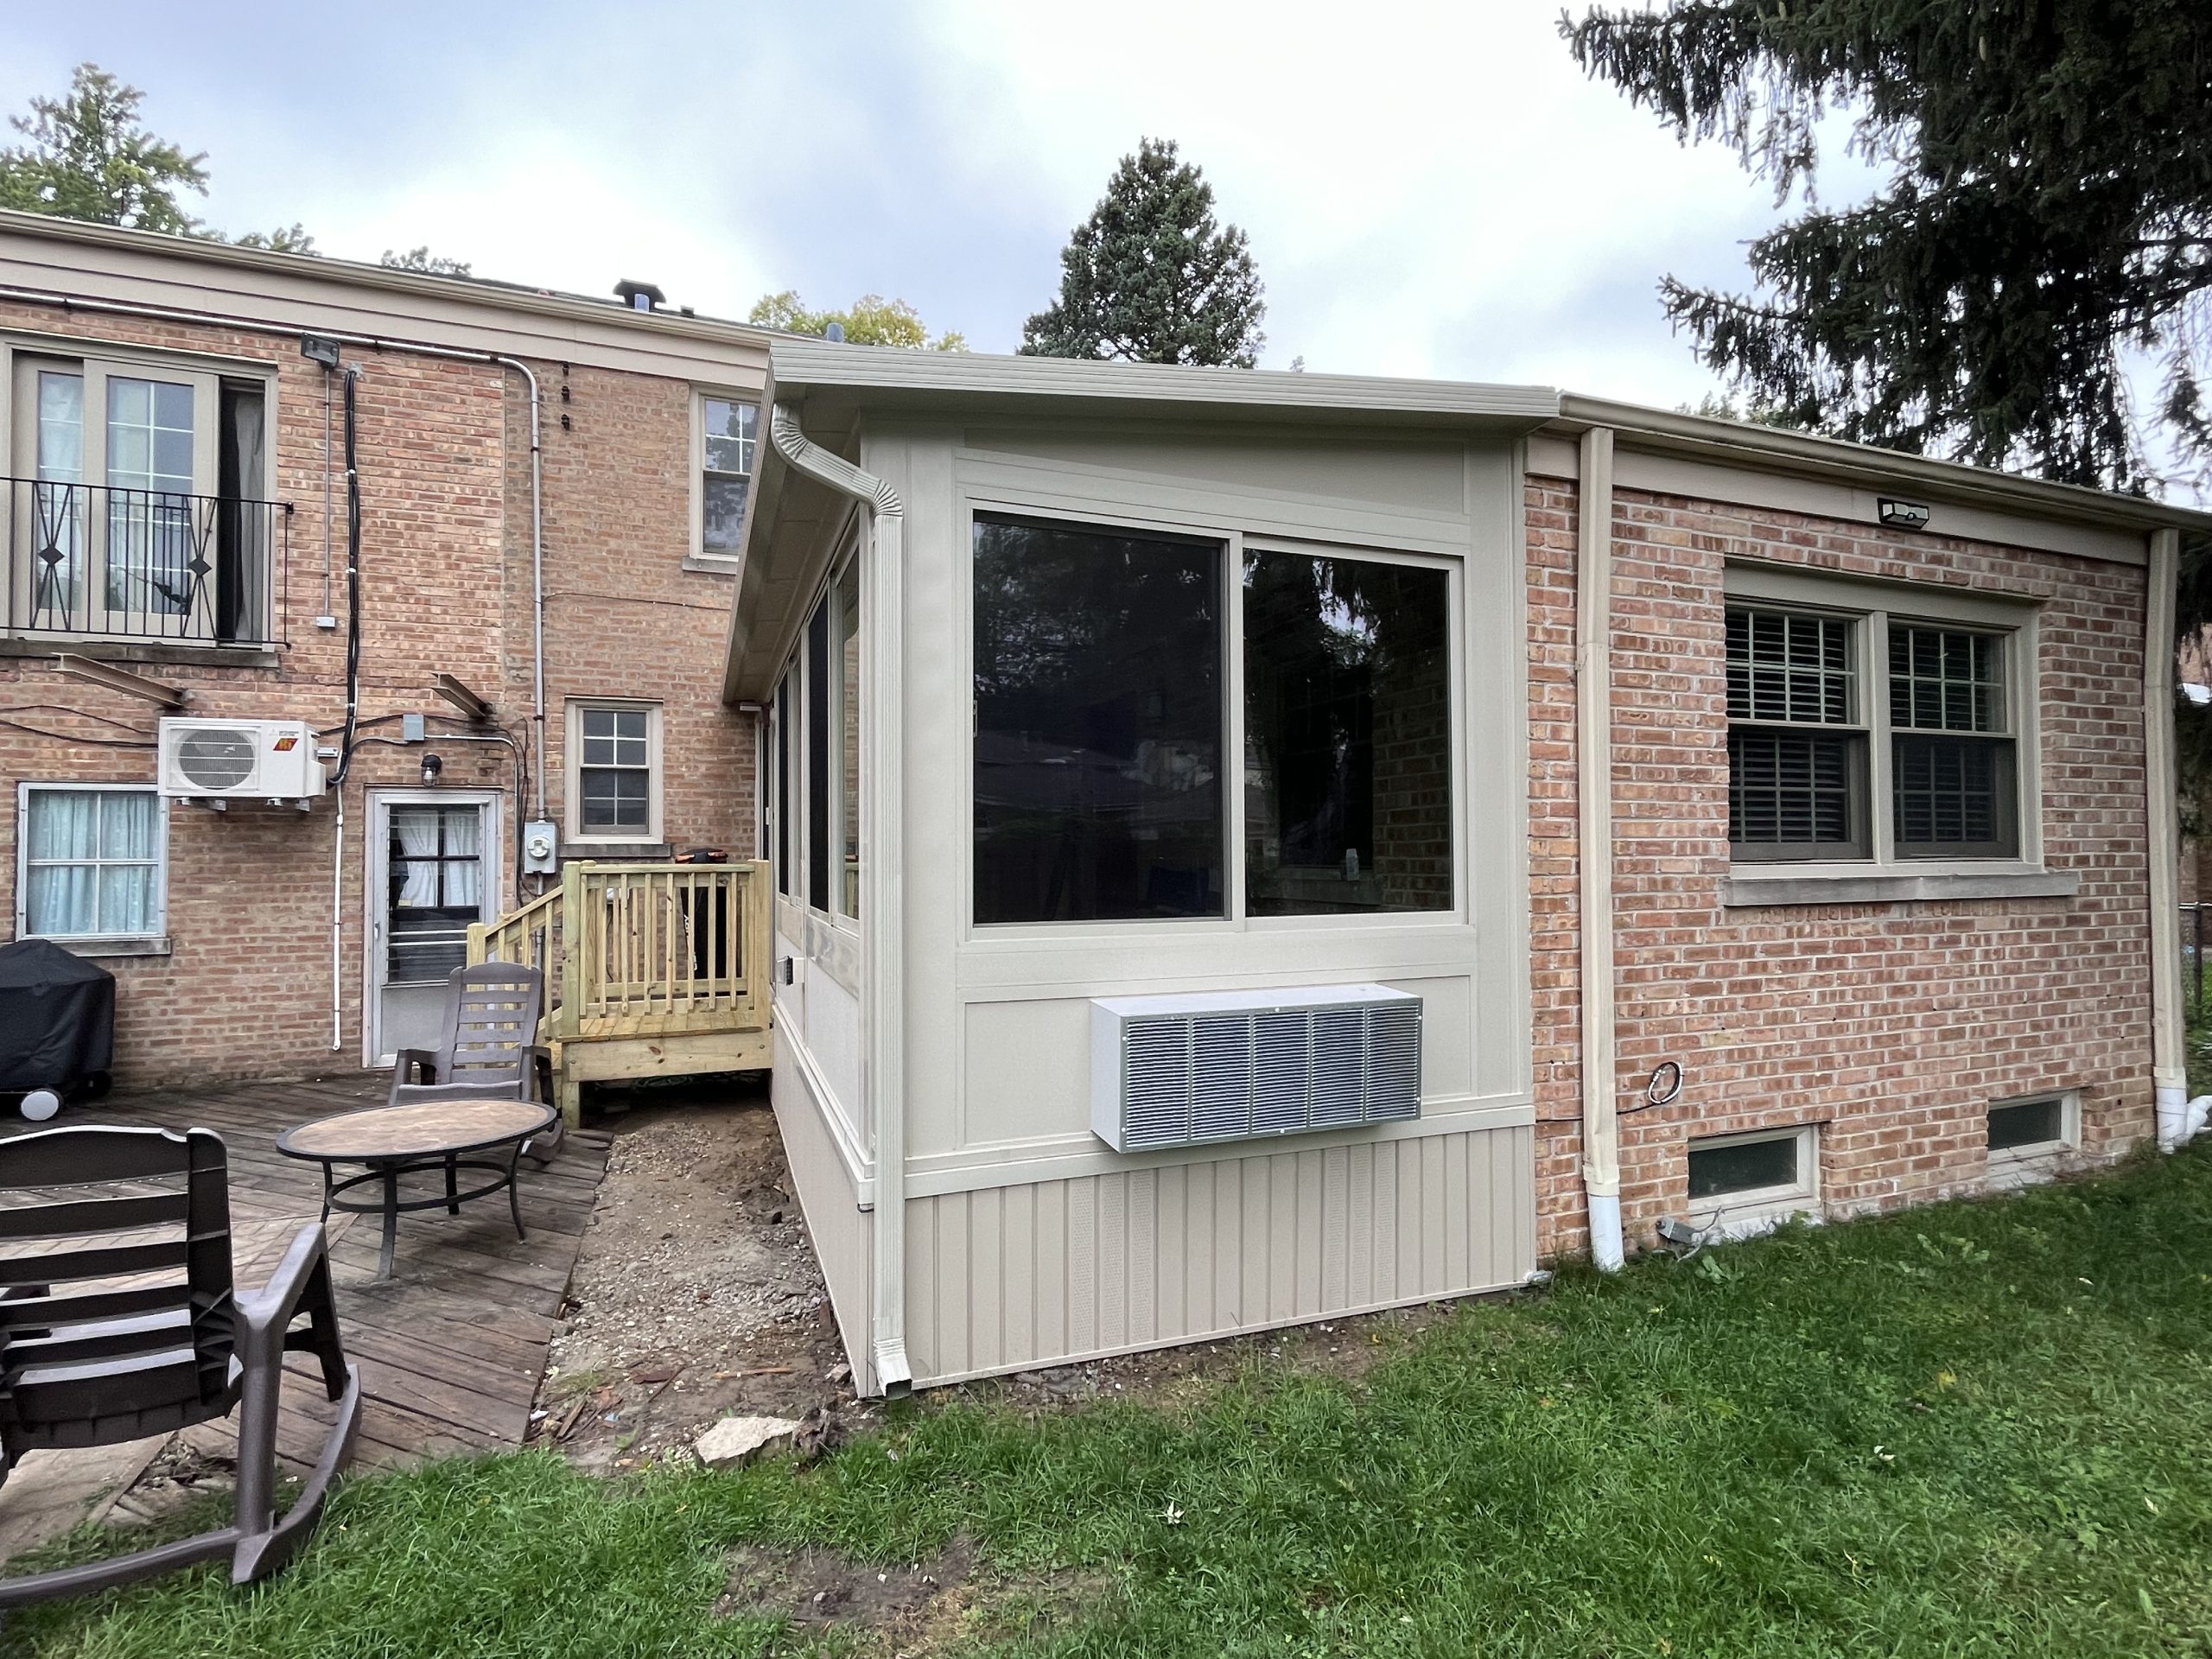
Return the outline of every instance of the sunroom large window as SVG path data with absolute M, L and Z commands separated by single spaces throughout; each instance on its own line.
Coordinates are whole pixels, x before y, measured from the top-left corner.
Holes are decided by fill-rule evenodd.
M 974 918 L 980 924 L 1210 917 L 1234 919 L 1452 910 L 1457 897 L 1452 572 L 1442 561 L 1246 546 L 1231 570 L 1224 542 L 979 513 L 975 530 Z M 1242 757 L 1237 792 L 1224 789 L 1223 754 Z
M 1222 543 L 979 515 L 974 536 L 975 918 L 980 924 L 1222 915 L 1224 900 L 1223 741 Z
M 1448 909 L 1453 901 L 1448 574 L 1442 569 L 1376 560 L 1253 550 L 1243 559 L 1246 912 L 1255 916 Z

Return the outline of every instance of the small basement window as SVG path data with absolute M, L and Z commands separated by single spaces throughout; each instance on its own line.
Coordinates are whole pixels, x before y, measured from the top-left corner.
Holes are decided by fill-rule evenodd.
M 2070 1090 L 1991 1103 L 1986 1115 L 1986 1138 L 1993 1180 L 1999 1185 L 2048 1175 L 2053 1157 L 2079 1144 L 2079 1095 Z
M 1816 1196 L 1817 1147 L 1815 1127 L 1809 1126 L 1709 1138 L 1691 1142 L 1688 1153 L 1688 1192 L 1692 1219 L 1701 1226 L 1722 1219 L 1731 1222 L 1777 1217 L 1812 1208 Z

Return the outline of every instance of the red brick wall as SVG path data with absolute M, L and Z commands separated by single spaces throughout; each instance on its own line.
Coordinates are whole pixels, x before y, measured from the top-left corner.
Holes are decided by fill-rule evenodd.
M 1613 510 L 1618 1100 L 1634 1105 L 1661 1061 L 1680 1060 L 1687 1081 L 1675 1105 L 1622 1118 L 1623 1212 L 1631 1249 L 1648 1243 L 1658 1218 L 1685 1211 L 1688 1137 L 1818 1122 L 1823 1194 L 1834 1213 L 1858 1213 L 1980 1188 L 1986 1172 L 1983 1111 L 1990 1100 L 2063 1087 L 2083 1091 L 2083 1162 L 2114 1158 L 2151 1128 L 2146 859 L 2140 685 L 2145 575 L 2135 568 L 1923 536 L 1893 539 L 1865 526 L 1620 491 Z M 1900 578 L 2041 598 L 2042 791 L 2046 863 L 2082 877 L 2075 898 L 1724 909 L 1719 892 L 1728 868 L 1722 582 L 1725 558 L 1752 558 L 1853 575 Z M 1530 633 L 1532 939 L 1541 1246 L 1548 1255 L 1587 1248 L 1580 1171 L 1573 652 L 1576 499 L 1573 485 L 1532 479 L 1527 494 Z
M 719 670 L 731 580 L 681 569 L 689 539 L 689 389 L 647 377 L 579 372 L 535 365 L 546 388 L 545 456 L 549 805 L 561 817 L 562 698 L 574 693 L 664 697 L 669 840 L 752 854 L 751 721 L 720 705 Z M 518 377 L 492 365 L 348 347 L 365 372 L 359 386 L 359 448 L 363 499 L 363 721 L 418 710 L 450 732 L 465 725 L 430 690 L 436 673 L 450 672 L 494 701 L 499 724 L 527 748 L 531 735 L 531 649 L 528 407 Z M 421 750 L 371 744 L 358 753 L 347 789 L 340 949 L 342 1040 L 331 1047 L 331 922 L 336 798 L 327 794 L 308 812 L 239 802 L 222 815 L 179 804 L 170 810 L 168 957 L 107 958 L 118 980 L 118 1076 L 127 1084 L 311 1072 L 359 1064 L 366 786 L 419 785 Z M 344 635 L 313 626 L 322 607 L 323 377 L 288 334 L 58 314 L 39 307 L 0 305 L 0 325 L 274 362 L 280 365 L 273 442 L 278 499 L 293 504 L 279 667 L 248 670 L 180 663 L 140 665 L 137 671 L 189 690 L 195 715 L 302 719 L 331 730 L 343 721 Z M 19 780 L 153 782 L 155 707 L 57 674 L 45 658 L 0 658 L 0 927 L 13 933 Z M 515 798 L 513 761 L 504 747 L 434 740 L 446 787 L 499 789 L 507 831 L 534 809 Z M 334 492 L 333 610 L 345 620 L 342 453 Z M 567 430 L 558 391 L 566 377 L 573 385 Z M 514 899 L 511 854 L 501 888 Z M 396 737 L 397 722 L 366 728 Z

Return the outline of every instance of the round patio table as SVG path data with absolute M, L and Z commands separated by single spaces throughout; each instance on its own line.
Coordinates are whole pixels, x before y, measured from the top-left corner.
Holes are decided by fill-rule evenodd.
M 280 1154 L 321 1164 L 323 1178 L 323 1220 L 334 1209 L 352 1213 L 381 1213 L 382 1236 L 378 1281 L 388 1280 L 393 1272 L 397 1215 L 441 1207 L 457 1216 L 461 1204 L 505 1190 L 518 1239 L 526 1237 L 519 1210 L 517 1169 L 525 1143 L 558 1122 L 559 1112 L 550 1105 L 508 1097 L 447 1098 L 358 1109 L 306 1122 L 286 1130 L 276 1141 Z M 403 1200 L 398 1191 L 401 1176 L 426 1169 L 444 1172 L 443 1195 Z M 493 1178 L 464 1191 L 458 1181 L 464 1170 Z M 365 1165 L 365 1173 L 339 1179 L 334 1172 L 339 1164 Z M 348 1197 L 355 1189 L 372 1185 L 379 1190 L 372 1200 Z M 505 1159 L 472 1154 L 494 1154 L 505 1147 Z

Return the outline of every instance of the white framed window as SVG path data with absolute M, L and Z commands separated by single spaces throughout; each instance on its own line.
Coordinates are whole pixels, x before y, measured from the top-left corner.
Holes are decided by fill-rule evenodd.
M 579 843 L 658 843 L 663 839 L 662 760 L 662 704 L 639 700 L 571 700 L 568 702 L 568 840 Z
M 738 393 L 701 390 L 693 399 L 693 556 L 715 567 L 734 563 L 741 546 L 756 462 L 760 413 L 758 404 Z
M 25 783 L 18 786 L 17 937 L 44 937 L 78 944 L 148 945 L 166 935 L 167 804 L 155 788 L 141 785 Z
M 773 842 L 779 893 L 836 924 L 850 925 L 860 919 L 862 710 L 861 564 L 858 549 L 849 544 L 814 594 L 773 696 L 771 790 L 775 802 Z
M 1731 859 L 1739 873 L 1759 875 L 2019 870 L 2036 865 L 2041 854 L 2036 758 L 2035 609 L 2027 603 L 1901 584 L 1878 584 L 1761 567 L 1732 567 L 1726 575 L 1726 667 Z
M 1785 1217 L 1817 1213 L 1819 1202 L 1818 1125 L 1809 1124 L 1691 1140 L 1687 1149 L 1688 1216 L 1694 1227 L 1716 1229 L 1726 1236 L 1764 1230 Z
M 9 507 L 11 548 L 5 601 L 7 619 L 17 630 L 227 643 L 258 643 L 271 638 L 273 566 L 284 510 L 270 497 L 269 382 L 183 359 L 54 354 L 18 348 L 9 350 L 13 434 Z
M 1993 1102 L 1986 1109 L 1986 1126 L 1990 1183 L 1999 1187 L 2050 1179 L 2062 1157 L 2079 1147 L 2081 1135 L 2081 1098 L 2078 1091 L 2068 1090 Z

